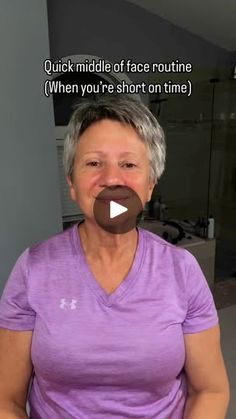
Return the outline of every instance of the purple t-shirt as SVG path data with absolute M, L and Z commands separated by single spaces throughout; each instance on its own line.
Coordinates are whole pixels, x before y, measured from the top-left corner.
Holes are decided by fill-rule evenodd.
M 30 417 L 34 419 L 100 419 L 106 417 L 120 419 L 134 418 L 161 419 L 179 419 L 183 417 L 187 391 L 185 374 L 183 369 L 185 358 L 184 333 L 196 333 L 218 324 L 218 316 L 210 289 L 196 260 L 188 251 L 170 244 L 156 235 L 139 228 L 139 241 L 134 261 L 130 271 L 118 288 L 109 296 L 95 279 L 87 264 L 76 225 L 69 229 L 24 251 L 18 260 L 7 282 L 0 304 L 0 327 L 15 330 L 33 330 L 31 354 L 34 371 L 31 389 L 29 393 Z

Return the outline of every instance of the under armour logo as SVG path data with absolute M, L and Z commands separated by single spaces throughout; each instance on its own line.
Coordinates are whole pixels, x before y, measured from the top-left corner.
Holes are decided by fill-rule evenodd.
M 61 309 L 65 309 L 70 308 L 71 310 L 75 310 L 77 308 L 76 303 L 77 305 L 77 301 L 76 299 L 72 299 L 70 302 L 68 299 L 68 301 L 64 298 L 63 297 L 60 301 L 60 307 Z

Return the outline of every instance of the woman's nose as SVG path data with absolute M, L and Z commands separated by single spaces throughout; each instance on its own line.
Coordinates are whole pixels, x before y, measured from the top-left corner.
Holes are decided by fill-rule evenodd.
M 120 185 L 124 184 L 124 182 L 121 168 L 119 166 L 110 164 L 105 166 L 102 172 L 101 180 L 102 186 L 107 186 Z

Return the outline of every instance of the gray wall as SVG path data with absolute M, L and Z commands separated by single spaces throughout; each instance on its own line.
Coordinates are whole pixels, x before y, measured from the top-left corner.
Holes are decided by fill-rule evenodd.
M 102 57 L 113 62 L 117 60 L 130 58 L 136 61 L 147 62 L 158 61 L 166 61 L 176 59 L 191 61 L 195 68 L 195 72 L 200 75 L 200 80 L 215 76 L 224 71 L 229 61 L 229 55 L 226 51 L 211 44 L 198 37 L 187 32 L 159 17 L 148 12 L 143 9 L 123 0 L 112 1 L 108 0 L 69 0 L 48 0 L 49 29 L 51 57 L 58 58 L 76 54 L 88 54 Z M 149 75 L 141 74 L 129 74 L 134 81 L 148 80 Z
M 0 107 L 0 123 L 1 127 L 0 140 L 1 147 L 0 156 L 0 292 L 15 261 L 24 249 L 33 243 L 37 242 L 61 230 L 61 221 L 55 141 L 54 136 L 54 122 L 52 101 L 43 96 L 43 78 L 42 61 L 49 56 L 47 17 L 46 0 L 1 0 L 0 7 L 0 43 L 1 57 L 0 76 L 1 84 Z

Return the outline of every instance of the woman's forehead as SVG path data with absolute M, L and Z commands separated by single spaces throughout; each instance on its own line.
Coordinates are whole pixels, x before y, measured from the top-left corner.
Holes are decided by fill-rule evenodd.
M 93 123 L 83 132 L 79 138 L 78 143 L 84 144 L 88 145 L 89 143 L 96 144 L 102 144 L 106 142 L 117 145 L 131 145 L 131 149 L 132 149 L 132 143 L 135 141 L 144 144 L 144 142 L 133 127 L 131 125 L 118 121 L 106 119 L 102 119 L 104 120 L 97 121 Z M 131 150 L 124 150 L 128 152 Z

